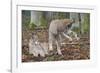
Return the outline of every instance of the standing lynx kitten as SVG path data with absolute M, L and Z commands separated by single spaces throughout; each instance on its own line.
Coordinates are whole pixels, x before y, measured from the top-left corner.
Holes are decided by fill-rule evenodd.
M 71 41 L 72 41 L 72 38 L 67 34 L 73 33 L 73 34 L 78 41 L 79 37 L 78 39 L 77 34 L 75 32 L 71 31 L 72 24 L 74 23 L 74 20 L 68 19 L 57 19 L 52 21 L 51 22 L 49 28 L 49 51 L 52 51 L 53 49 L 53 43 L 55 42 L 57 47 L 57 51 L 59 55 L 62 55 L 60 48 L 60 43 L 61 45 L 60 41 L 61 35 L 65 36 L 67 38 Z

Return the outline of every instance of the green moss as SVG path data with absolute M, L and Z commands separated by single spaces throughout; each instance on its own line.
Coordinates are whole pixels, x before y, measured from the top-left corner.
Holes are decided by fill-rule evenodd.
M 83 26 L 83 30 L 85 34 L 86 33 L 89 32 L 90 28 L 90 15 L 88 14 L 86 14 L 84 18 Z
M 74 27 L 72 30 L 76 32 L 78 35 L 80 32 L 80 28 L 78 27 Z
M 45 27 L 47 26 L 47 23 L 46 18 L 45 20 L 42 16 L 40 19 L 40 24 L 41 22 L 40 26 Z
M 31 30 L 35 30 L 33 29 L 37 26 L 33 23 L 30 23 L 28 27 L 30 31 Z

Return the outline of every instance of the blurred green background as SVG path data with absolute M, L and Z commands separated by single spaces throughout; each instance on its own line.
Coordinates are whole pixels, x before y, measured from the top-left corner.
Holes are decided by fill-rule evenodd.
M 28 30 L 33 30 L 38 27 L 41 28 L 48 28 L 51 21 L 55 19 L 65 19 L 66 18 L 71 19 L 75 19 L 75 22 L 72 28 L 72 31 L 73 29 L 76 33 L 77 31 L 77 34 L 81 35 L 88 34 L 89 36 L 90 28 L 90 14 L 88 13 L 82 13 L 68 12 L 56 12 L 44 11 L 40 11 L 26 10 L 22 10 L 22 29 L 23 31 L 27 29 Z

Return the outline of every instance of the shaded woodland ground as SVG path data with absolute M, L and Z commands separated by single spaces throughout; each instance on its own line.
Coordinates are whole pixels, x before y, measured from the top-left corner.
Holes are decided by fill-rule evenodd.
M 43 30 L 45 29 L 42 30 L 28 31 L 23 32 L 23 37 L 24 35 L 23 39 L 24 43 L 23 41 L 22 50 L 22 62 L 32 62 L 47 61 L 54 61 L 69 60 L 85 60 L 90 59 L 90 48 L 89 37 L 85 35 L 80 36 L 80 40 L 79 41 L 73 40 L 73 42 L 69 42 L 66 38 L 66 40 L 64 40 L 64 44 L 62 44 L 61 49 L 63 56 L 58 55 L 56 50 L 56 46 L 54 49 L 54 50 L 53 54 L 49 55 L 44 56 L 46 57 L 37 56 L 39 57 L 34 57 L 34 55 L 28 53 L 30 52 L 28 52 L 29 48 L 28 44 L 29 42 L 28 41 L 31 36 L 32 31 L 33 32 L 37 32 L 37 34 L 39 38 L 39 40 L 41 43 L 44 42 L 48 44 L 48 33 L 47 29 Z

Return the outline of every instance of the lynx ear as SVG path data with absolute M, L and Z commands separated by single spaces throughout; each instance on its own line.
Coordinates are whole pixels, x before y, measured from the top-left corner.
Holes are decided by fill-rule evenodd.
M 71 20 L 69 19 L 63 19 L 63 21 L 62 21 L 64 25 L 69 25 L 67 24 L 71 23 Z
M 73 19 L 63 19 L 63 24 L 65 25 L 69 25 L 74 23 L 76 21 Z

